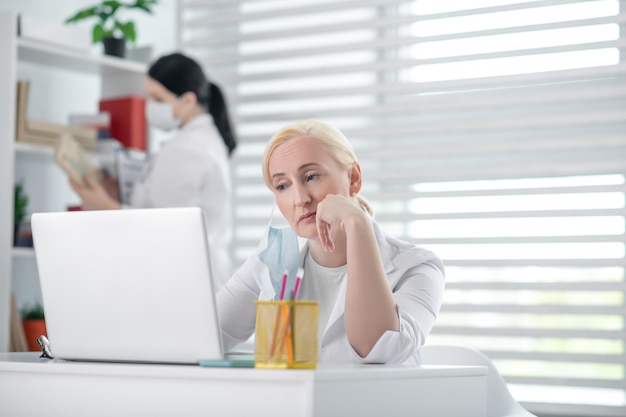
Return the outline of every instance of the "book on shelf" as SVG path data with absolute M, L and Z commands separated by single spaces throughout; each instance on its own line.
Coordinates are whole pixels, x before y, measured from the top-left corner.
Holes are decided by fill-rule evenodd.
M 75 139 L 84 149 L 93 150 L 96 148 L 97 133 L 96 129 L 76 126 L 68 126 L 42 121 L 31 120 L 27 118 L 28 100 L 30 85 L 29 81 L 18 81 L 17 88 L 16 136 L 16 141 L 49 146 L 56 146 L 59 136 L 63 133 L 71 134 Z
M 148 168 L 149 156 L 146 152 L 135 149 L 125 148 L 117 139 L 98 139 L 97 155 L 100 168 L 114 178 L 107 178 L 106 173 L 103 177 L 103 183 L 114 184 L 116 188 L 107 190 L 112 196 L 116 197 L 121 204 L 126 205 L 130 205 L 131 196 L 134 184 L 144 176 Z
M 144 151 L 133 149 L 128 149 L 121 147 L 115 150 L 115 171 L 117 178 L 119 200 L 121 204 L 128 205 L 131 203 L 131 198 L 134 185 L 137 181 L 144 177 L 149 167 L 149 155 Z
M 69 125 L 82 128 L 93 129 L 97 131 L 97 139 L 107 139 L 111 138 L 111 116 L 109 112 L 98 112 L 100 113 L 88 114 L 70 114 L 68 118 Z
M 84 177 L 88 176 L 98 181 L 101 181 L 101 173 L 92 162 L 87 154 L 83 150 L 80 144 L 74 139 L 72 135 L 67 132 L 62 132 L 59 136 L 58 142 L 55 148 L 55 160 L 60 167 L 64 170 L 71 179 L 84 186 Z
M 9 351 L 14 352 L 23 352 L 28 351 L 28 348 L 25 334 L 20 314 L 16 305 L 15 298 L 13 294 L 11 294 L 10 305 L 10 342 Z
M 145 113 L 145 98 L 140 96 L 130 95 L 126 96 L 104 99 L 100 100 L 99 107 L 100 111 L 105 111 L 110 113 L 111 117 L 111 137 L 117 139 L 124 147 L 137 149 L 142 151 L 146 151 L 146 135 L 147 131 Z
M 95 139 L 96 129 L 73 126 L 65 126 L 47 122 L 31 120 L 26 120 L 26 132 L 32 132 L 34 135 L 51 137 L 56 138 L 62 133 L 70 133 L 78 141 L 83 145 L 91 143 Z

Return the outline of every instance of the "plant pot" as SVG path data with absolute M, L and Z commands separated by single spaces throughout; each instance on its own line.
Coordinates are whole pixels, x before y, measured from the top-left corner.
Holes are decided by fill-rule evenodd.
M 123 58 L 126 54 L 126 39 L 122 38 L 106 37 L 101 39 L 104 46 L 104 53 L 107 55 L 115 56 Z
M 13 247 L 33 247 L 33 243 L 31 226 L 29 221 L 25 221 L 27 222 L 22 222 L 14 227 L 14 232 Z
M 27 319 L 22 321 L 23 326 L 29 352 L 30 351 L 39 351 L 41 350 L 36 340 L 39 336 L 44 335 L 47 337 L 47 332 L 45 323 L 45 319 Z

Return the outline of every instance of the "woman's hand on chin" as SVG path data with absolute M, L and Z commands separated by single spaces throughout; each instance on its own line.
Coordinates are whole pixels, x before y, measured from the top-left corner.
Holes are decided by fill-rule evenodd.
M 317 205 L 316 220 L 316 225 L 319 238 L 324 250 L 328 252 L 333 252 L 335 248 L 335 243 L 332 236 L 337 229 L 346 232 L 348 227 L 367 215 L 346 196 L 335 194 L 329 194 Z

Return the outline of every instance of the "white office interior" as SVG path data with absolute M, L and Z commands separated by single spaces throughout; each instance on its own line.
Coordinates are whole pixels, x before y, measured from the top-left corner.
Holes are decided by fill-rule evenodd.
M 234 238 L 232 256 L 238 266 L 255 250 L 273 212 L 273 197 L 262 182 L 260 164 L 264 144 L 284 123 L 313 117 L 339 126 L 353 144 L 364 172 L 363 194 L 374 208 L 377 220 L 387 232 L 435 251 L 446 264 L 446 293 L 442 310 L 427 344 L 473 346 L 488 355 L 517 401 L 536 416 L 603 417 L 626 415 L 626 128 L 625 2 L 621 0 L 464 0 L 446 2 L 427 0 L 160 0 L 151 15 L 134 9 L 123 14 L 136 22 L 137 42 L 129 48 L 150 48 L 151 58 L 178 50 L 200 60 L 208 77 L 223 88 L 240 144 L 232 159 Z M 95 112 L 108 84 L 102 82 L 103 69 L 83 70 L 104 54 L 100 43 L 83 52 L 70 51 L 68 60 L 45 58 L 47 46 L 63 57 L 63 45 L 49 46 L 45 40 L 21 40 L 5 26 L 0 32 L 0 192 L 13 196 L 14 183 L 21 183 L 29 199 L 27 212 L 62 211 L 80 203 L 49 148 L 15 145 L 14 83 L 22 79 L 30 82 L 28 118 L 66 125 L 69 114 Z M 0 207 L 0 318 L 0 352 L 8 351 L 10 298 L 21 308 L 41 300 L 34 251 L 13 246 L 12 198 L 1 198 Z M 95 4 L 96 0 L 1 0 L 1 22 L 13 22 L 17 15 L 58 26 L 77 10 Z M 115 80 L 128 93 L 141 94 L 144 63 L 135 59 L 126 81 Z M 169 135 L 150 129 L 149 150 L 154 153 Z M 70 26 L 89 36 L 94 20 Z

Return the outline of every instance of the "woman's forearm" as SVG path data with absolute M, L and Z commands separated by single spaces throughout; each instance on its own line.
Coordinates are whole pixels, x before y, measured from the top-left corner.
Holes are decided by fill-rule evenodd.
M 347 336 L 351 345 L 361 357 L 366 357 L 379 339 L 387 331 L 398 331 L 399 325 L 395 302 L 388 284 L 378 245 L 370 219 L 365 214 L 351 220 L 345 227 L 347 242 L 347 251 L 348 277 L 345 306 L 345 324 Z

